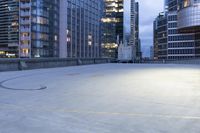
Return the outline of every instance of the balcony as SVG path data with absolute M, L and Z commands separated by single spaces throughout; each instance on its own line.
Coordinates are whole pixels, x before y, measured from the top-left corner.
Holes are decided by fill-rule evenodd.
M 22 49 L 29 49 L 30 47 L 30 45 L 28 44 L 21 44 L 20 47 Z
M 31 40 L 31 37 L 29 36 L 21 36 L 21 39 L 22 41 Z
M 29 54 L 21 53 L 20 56 L 22 58 L 28 58 L 29 56 Z
M 20 31 L 23 32 L 30 32 L 30 28 L 21 28 Z
M 30 8 L 31 7 L 31 3 L 20 3 L 20 8 Z
M 22 20 L 21 19 L 20 24 L 25 25 L 27 25 L 31 23 L 31 21 L 29 20 Z
M 8 47 L 18 47 L 19 46 L 18 43 L 8 43 Z
M 20 14 L 21 17 L 24 17 L 31 16 L 31 12 L 29 11 L 21 11 Z

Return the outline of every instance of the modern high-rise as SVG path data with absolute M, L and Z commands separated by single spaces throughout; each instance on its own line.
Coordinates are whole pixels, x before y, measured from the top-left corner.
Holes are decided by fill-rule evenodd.
M 60 0 L 60 53 L 60 57 L 63 58 L 87 58 L 100 57 L 101 35 L 101 21 L 103 10 L 102 6 L 103 2 L 103 0 Z
M 193 33 L 191 32 L 195 33 L 200 32 L 200 0 L 178 0 L 178 27 L 180 32 L 185 33 L 189 33 L 187 32 Z
M 200 57 L 200 0 L 178 0 L 178 28 L 179 32 L 184 33 L 194 33 L 195 43 L 195 57 Z
M 165 3 L 165 10 L 162 14 L 158 16 L 154 22 L 154 48 L 155 58 L 158 59 L 171 59 L 169 60 L 178 59 L 186 59 L 198 57 L 196 55 L 196 42 L 195 33 L 180 32 L 180 27 L 178 26 L 180 21 L 184 22 L 187 20 L 180 20 L 180 17 L 178 17 L 179 11 L 180 6 L 179 8 L 178 0 L 166 0 Z
M 18 46 L 19 40 L 19 2 L 18 2 L 11 0 L 0 0 L 0 57 L 5 57 L 10 55 L 11 56 L 18 56 L 18 50 L 19 44 Z
M 100 57 L 101 39 L 101 19 L 103 12 L 103 0 L 0 0 L 0 58 L 3 57 L 24 58 L 47 57 L 75 58 L 85 58 Z
M 159 16 L 155 19 L 154 24 L 154 41 L 153 39 L 154 43 L 154 59 L 167 59 L 167 44 L 168 46 L 167 41 L 168 43 L 167 38 L 167 16 L 165 12 L 163 12 L 159 14 Z
M 57 57 L 58 55 L 59 42 L 58 38 L 59 32 L 59 0 L 4 0 L 0 0 L 0 57 L 18 57 L 22 58 L 41 57 Z
M 136 54 L 136 60 L 138 60 L 142 59 L 141 43 L 141 41 L 139 35 L 139 14 L 140 16 L 139 11 L 139 4 L 137 1 L 135 4 L 135 18 L 133 18 L 135 21 L 135 40 Z
M 102 35 L 102 56 L 105 57 L 112 57 L 117 58 L 117 50 L 118 46 L 117 39 L 120 43 L 120 41 L 123 41 L 123 21 L 124 23 L 123 16 L 123 0 L 104 0 L 104 15 L 102 19 L 102 30 L 103 28 Z
M 104 57 L 108 57 L 117 58 L 118 52 L 117 54 L 119 44 L 122 42 L 122 43 L 126 43 L 129 45 L 134 45 L 134 58 L 138 58 L 135 56 L 141 56 L 140 44 L 139 35 L 139 4 L 133 0 L 104 0 L 104 15 L 102 19 L 103 24 L 102 37 L 102 56 Z

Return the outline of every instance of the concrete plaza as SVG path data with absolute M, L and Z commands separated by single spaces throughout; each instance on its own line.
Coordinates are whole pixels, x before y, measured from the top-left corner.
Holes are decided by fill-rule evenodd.
M 200 133 L 200 65 L 157 65 L 111 64 L 104 64 L 102 65 L 94 65 L 47 69 L 22 71 L 4 72 L 0 73 L 0 133 Z

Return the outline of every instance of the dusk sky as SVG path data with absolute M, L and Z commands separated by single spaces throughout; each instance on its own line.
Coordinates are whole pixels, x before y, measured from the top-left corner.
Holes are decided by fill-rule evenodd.
M 141 42 L 143 54 L 143 56 L 149 56 L 150 50 L 149 48 L 152 44 L 153 46 L 153 22 L 156 17 L 159 13 L 163 11 L 164 0 L 136 0 L 139 2 L 140 6 L 140 38 L 142 42 Z

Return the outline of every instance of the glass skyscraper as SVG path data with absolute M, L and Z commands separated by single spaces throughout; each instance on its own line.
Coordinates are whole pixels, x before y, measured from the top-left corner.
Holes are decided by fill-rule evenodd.
M 0 18 L 1 16 L 0 25 L 1 25 L 0 32 L 0 57 L 17 57 L 21 58 L 42 57 L 58 57 L 58 49 L 59 43 L 58 45 L 59 23 L 59 0 L 19 0 L 0 0 Z
M 181 32 L 200 32 L 200 0 L 178 0 L 178 28 L 179 28 Z
M 137 1 L 135 4 L 135 18 L 131 18 L 135 20 L 135 27 L 134 25 L 135 29 L 135 44 L 136 52 L 135 50 L 136 54 L 136 59 L 138 60 L 142 59 L 141 43 L 141 41 L 139 35 L 139 4 Z
M 101 39 L 101 19 L 103 12 L 103 0 L 0 0 L 0 57 L 7 58 L 11 57 L 16 58 L 54 57 L 69 58 L 87 58 L 100 57 Z
M 123 4 L 123 0 L 104 0 L 104 15 L 102 20 L 103 24 L 102 41 L 102 56 L 105 57 L 110 57 L 117 58 L 117 47 L 118 49 L 117 39 L 120 43 L 120 41 L 123 41 L 123 21 L 124 23 L 123 14 L 123 9 L 124 5 Z
M 184 33 L 192 33 L 196 35 L 194 35 L 195 41 L 195 57 L 200 57 L 200 0 L 178 0 L 178 26 L 179 32 Z
M 161 12 L 163 13 L 160 13 L 158 17 L 155 19 L 154 24 L 154 59 L 167 59 L 167 53 L 168 49 L 167 44 L 168 46 L 167 41 L 168 43 L 167 38 L 168 38 L 167 35 L 167 16 L 165 12 Z
M 134 51 L 135 57 L 136 59 L 136 53 L 138 54 L 137 55 L 141 55 L 140 47 L 139 32 L 139 4 L 133 0 L 104 0 L 104 16 L 102 20 L 103 24 L 102 39 L 102 56 L 104 57 L 108 57 L 117 58 L 117 55 L 118 47 L 121 42 L 124 43 L 128 43 L 128 45 L 134 45 Z
M 102 7 L 103 1 L 101 0 L 60 0 L 60 17 L 61 15 L 60 22 L 60 57 L 65 58 L 65 57 L 72 58 L 89 58 L 100 57 L 100 51 L 101 37 L 100 39 L 101 27 Z
M 32 21 L 31 26 L 31 52 L 33 57 L 58 57 L 59 43 L 59 0 L 31 0 L 32 5 L 31 8 L 32 13 L 31 16 Z
M 8 0 L 0 0 L 0 58 L 7 57 L 18 57 L 19 37 L 19 3 L 18 1 Z

